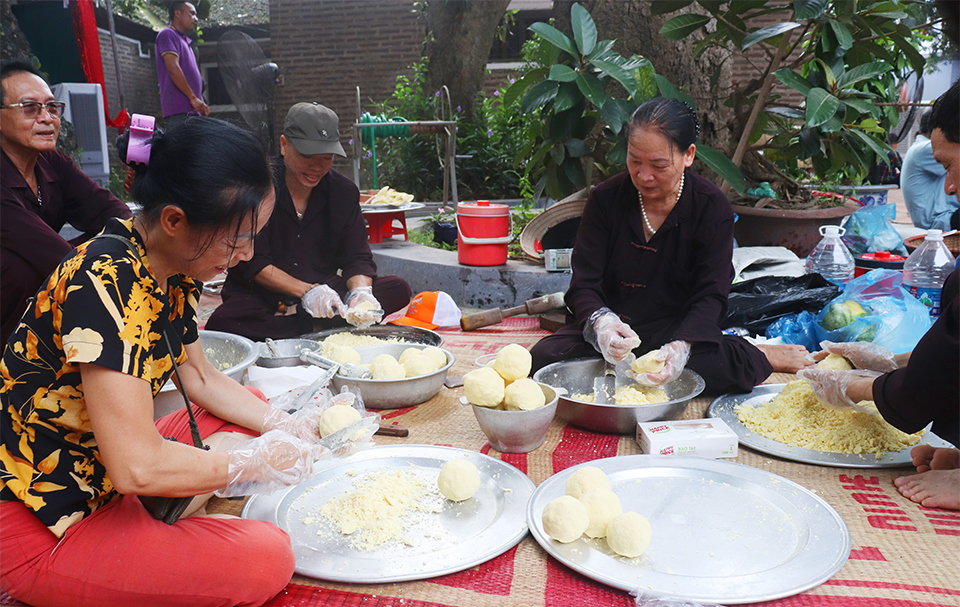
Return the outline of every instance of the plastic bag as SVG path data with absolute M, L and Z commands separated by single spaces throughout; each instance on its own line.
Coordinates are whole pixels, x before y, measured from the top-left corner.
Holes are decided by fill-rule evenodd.
M 728 300 L 728 311 L 726 317 L 721 324 L 721 329 L 733 327 L 743 327 L 753 334 L 763 334 L 769 325 L 783 317 L 804 311 L 816 313 L 839 294 L 840 289 L 818 274 L 808 274 L 797 277 L 769 276 L 746 281 L 733 285 Z
M 861 276 L 848 283 L 842 295 L 833 300 L 817 315 L 815 329 L 818 343 L 822 341 L 844 342 L 857 341 L 868 341 L 883 346 L 897 354 L 911 351 L 932 324 L 928 308 L 902 287 L 902 273 L 891 270 L 877 269 Z
M 864 206 L 849 216 L 844 226 L 847 232 L 840 238 L 854 256 L 875 252 L 886 251 L 906 255 L 906 250 L 903 239 L 893 226 L 891 221 L 895 218 L 896 208 L 894 204 Z
M 808 351 L 812 352 L 819 349 L 819 342 L 816 332 L 816 315 L 808 311 L 782 317 L 766 328 L 765 336 L 770 339 L 781 338 L 781 343 L 803 345 Z

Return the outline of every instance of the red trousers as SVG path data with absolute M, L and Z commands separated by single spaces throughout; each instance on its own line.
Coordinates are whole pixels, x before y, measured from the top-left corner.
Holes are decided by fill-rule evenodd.
M 0 502 L 0 587 L 11 596 L 34 607 L 111 607 L 260 606 L 289 584 L 295 566 L 289 535 L 270 523 L 232 518 L 187 517 L 170 526 L 152 518 L 135 495 L 124 495 L 69 528 L 59 541 L 21 502 Z M 185 409 L 157 420 L 158 431 L 165 436 L 175 436 L 182 442 L 191 442 Z M 217 431 L 251 431 L 225 422 L 196 408 L 201 436 L 206 437 Z

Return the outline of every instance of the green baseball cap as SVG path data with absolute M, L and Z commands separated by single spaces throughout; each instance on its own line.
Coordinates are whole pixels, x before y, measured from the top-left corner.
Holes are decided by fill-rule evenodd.
M 301 102 L 292 106 L 285 117 L 283 134 L 299 153 L 305 156 L 311 156 L 319 154 L 336 154 L 343 157 L 347 156 L 339 140 L 338 117 L 332 110 L 315 102 Z

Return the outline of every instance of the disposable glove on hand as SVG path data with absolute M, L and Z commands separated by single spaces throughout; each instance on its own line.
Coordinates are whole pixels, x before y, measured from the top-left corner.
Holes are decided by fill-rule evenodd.
M 318 406 L 305 406 L 291 414 L 278 409 L 272 408 L 265 413 L 262 424 L 263 432 L 274 430 L 280 430 L 309 443 L 313 443 L 321 439 L 319 431 L 319 420 L 326 408 L 322 408 Z M 335 396 L 331 399 L 330 406 L 341 404 L 352 406 L 356 398 L 354 394 L 349 392 L 345 392 Z
M 877 413 L 877 411 L 860 407 L 847 396 L 847 389 L 851 381 L 860 378 L 875 378 L 883 374 L 879 372 L 868 370 L 831 370 L 803 369 L 798 372 L 798 376 L 809 384 L 825 408 L 838 411 L 846 411 L 853 410 L 862 412 Z
M 612 363 L 622 362 L 629 353 L 640 345 L 641 341 L 635 332 L 626 324 L 621 321 L 617 315 L 608 308 L 603 307 L 593 313 L 586 324 L 583 332 L 585 340 L 598 350 L 606 361 Z
M 218 497 L 231 497 L 258 493 L 269 494 L 287 486 L 294 485 L 309 479 L 314 475 L 313 463 L 323 457 L 326 450 L 318 445 L 311 444 L 280 430 L 271 430 L 256 438 L 243 442 L 233 449 L 227 452 L 229 456 L 228 471 L 228 483 L 224 488 L 215 492 Z
M 877 371 L 884 373 L 898 369 L 898 365 L 895 361 L 893 353 L 885 347 L 869 342 L 846 342 L 836 343 L 828 341 L 824 341 L 819 344 L 825 352 L 839 355 L 844 357 L 857 369 Z
M 361 328 L 365 328 L 380 321 L 383 316 L 383 311 L 380 303 L 373 295 L 371 286 L 364 286 L 352 289 L 347 293 L 345 298 L 347 307 L 348 308 L 344 317 L 349 324 Z M 358 309 L 361 304 L 366 304 L 362 308 Z
M 666 344 L 660 348 L 655 358 L 664 363 L 663 369 L 657 373 L 642 373 L 634 377 L 637 382 L 648 386 L 660 386 L 675 380 L 682 372 L 690 356 L 692 344 L 686 341 L 678 340 Z
M 344 305 L 336 291 L 327 285 L 323 284 L 314 287 L 304 294 L 301 300 L 303 307 L 309 314 L 315 318 L 331 318 L 337 315 L 343 316 L 346 311 L 346 306 Z

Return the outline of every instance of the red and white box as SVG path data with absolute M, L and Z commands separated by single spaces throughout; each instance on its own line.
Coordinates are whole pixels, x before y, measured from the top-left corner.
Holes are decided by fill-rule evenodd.
M 692 455 L 711 458 L 736 458 L 738 449 L 738 437 L 722 420 L 715 418 L 706 419 L 648 422 L 639 422 L 636 437 L 642 453 L 658 455 Z

